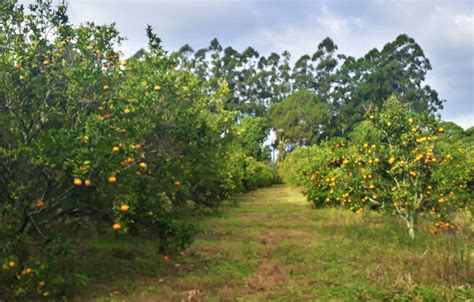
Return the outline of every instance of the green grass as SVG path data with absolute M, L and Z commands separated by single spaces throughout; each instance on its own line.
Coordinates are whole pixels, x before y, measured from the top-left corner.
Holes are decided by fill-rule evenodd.
M 125 240 L 102 236 L 89 239 L 84 245 L 76 264 L 81 273 L 90 277 L 89 287 L 77 295 L 76 300 L 119 301 L 180 301 L 184 300 L 225 301 L 306 301 L 310 300 L 333 301 L 377 300 L 384 301 L 464 301 L 473 297 L 474 268 L 472 264 L 474 243 L 472 233 L 431 236 L 424 227 L 419 230 L 415 242 L 409 238 L 403 225 L 394 217 L 381 216 L 375 213 L 355 215 L 348 211 L 337 209 L 313 210 L 297 189 L 285 186 L 275 186 L 239 196 L 237 206 L 230 203 L 224 206 L 219 214 L 205 218 L 199 225 L 204 231 L 182 257 L 174 257 L 166 263 L 157 252 L 156 241 L 152 238 L 133 238 Z

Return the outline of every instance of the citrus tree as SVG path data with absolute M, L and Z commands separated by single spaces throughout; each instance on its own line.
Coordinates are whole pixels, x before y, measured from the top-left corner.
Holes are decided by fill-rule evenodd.
M 346 143 L 337 140 L 328 142 L 319 146 L 309 155 L 310 163 L 305 173 L 304 187 L 309 199 L 317 206 L 342 206 L 347 207 L 358 213 L 367 209 L 393 213 L 402 218 L 407 227 L 410 237 L 415 238 L 415 228 L 420 215 L 435 217 L 435 228 L 454 228 L 450 214 L 459 209 L 468 207 L 473 195 L 469 185 L 472 181 L 473 172 L 472 165 L 472 146 L 451 143 L 444 136 L 445 130 L 433 116 L 427 113 L 416 113 L 410 110 L 409 105 L 402 104 L 392 96 L 381 110 L 368 112 L 366 122 L 362 123 L 351 135 L 351 141 Z
M 109 118 L 100 113 L 99 106 L 109 98 L 108 89 L 118 78 L 120 67 L 117 63 L 118 55 L 113 49 L 121 39 L 113 26 L 97 26 L 92 23 L 73 28 L 68 22 L 65 6 L 61 5 L 53 10 L 48 2 L 40 1 L 30 6 L 30 13 L 26 13 L 23 7 L 11 1 L 1 3 L 0 38 L 0 80 L 2 84 L 0 90 L 0 121 L 2 130 L 0 134 L 0 196 L 1 242 L 0 253 L 5 256 L 2 262 L 11 264 L 6 268 L 12 276 L 26 269 L 32 270 L 29 258 L 39 245 L 46 244 L 54 245 L 60 242 L 58 234 L 65 231 L 64 222 L 68 221 L 68 228 L 76 228 L 83 217 L 103 218 L 105 208 L 110 208 L 107 199 L 91 198 L 96 194 L 98 177 L 110 174 L 113 167 L 108 159 L 112 137 L 105 121 Z M 48 294 L 47 285 L 37 284 L 36 289 L 43 294 Z M 17 295 L 27 294 L 27 287 L 16 288 Z M 31 274 L 19 275 L 19 283 L 26 282 Z

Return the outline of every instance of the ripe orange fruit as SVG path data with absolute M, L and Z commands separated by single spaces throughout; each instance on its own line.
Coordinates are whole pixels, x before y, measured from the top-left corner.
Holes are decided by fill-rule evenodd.
M 410 171 L 409 174 L 414 177 L 417 175 L 416 171 Z
M 9 267 L 12 268 L 16 266 L 14 265 L 16 265 L 14 261 L 10 261 L 8 264 Z
M 49 64 L 49 60 L 44 60 L 43 63 L 43 65 L 48 65 Z
M 409 124 L 411 124 L 415 121 L 411 118 L 409 118 L 408 121 Z
M 38 202 L 37 200 L 35 204 L 36 206 L 36 207 L 40 208 L 44 206 L 45 205 L 44 201 L 40 200 Z
M 119 223 L 115 223 L 114 225 L 113 223 L 112 229 L 117 231 L 121 229 L 121 225 Z
M 436 130 L 440 133 L 444 132 L 444 128 L 440 127 Z
M 78 178 L 75 178 L 74 181 L 74 185 L 77 186 L 81 186 L 82 184 L 82 180 Z
M 123 60 L 124 61 L 120 61 L 120 65 L 123 66 L 127 66 L 128 62 L 127 64 L 127 61 Z
M 123 212 L 127 212 L 129 209 L 129 205 L 125 204 L 124 204 L 120 206 L 120 211 Z
M 91 183 L 90 179 L 86 179 L 84 182 L 84 183 L 86 187 L 90 187 L 91 185 Z
M 146 169 L 147 168 L 147 164 L 145 162 L 141 162 L 139 165 L 141 168 Z
M 162 88 L 158 85 L 154 86 L 154 88 L 155 91 L 160 91 L 161 89 Z
M 132 163 L 136 161 L 135 160 L 133 157 L 128 157 L 127 160 L 128 163 Z
M 108 183 L 111 184 L 112 184 L 116 183 L 117 179 L 116 176 L 110 176 L 108 179 Z
M 114 146 L 112 150 L 114 152 L 119 152 L 120 150 L 121 149 L 117 146 Z
M 165 255 L 164 257 L 163 255 L 163 260 L 166 261 L 170 260 L 169 259 L 169 256 Z
M 134 148 L 136 149 L 134 150 L 139 150 L 143 147 L 142 146 L 141 144 L 135 144 Z

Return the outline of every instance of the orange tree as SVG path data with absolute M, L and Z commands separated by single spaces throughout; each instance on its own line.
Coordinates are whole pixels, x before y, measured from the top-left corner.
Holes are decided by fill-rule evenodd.
M 317 206 L 342 206 L 347 207 L 358 213 L 366 209 L 370 209 L 397 214 L 406 223 L 410 237 L 415 238 L 415 227 L 420 215 L 431 215 L 436 219 L 435 226 L 439 228 L 453 228 L 450 213 L 469 206 L 469 202 L 473 196 L 471 187 L 473 174 L 472 157 L 468 154 L 472 148 L 458 144 L 453 144 L 443 139 L 444 129 L 432 115 L 411 112 L 408 105 L 401 104 L 393 96 L 385 104 L 382 110 L 368 112 L 366 121 L 360 125 L 351 135 L 351 139 L 347 144 L 337 139 L 323 144 L 310 154 L 310 164 L 301 172 L 304 177 L 302 182 L 309 199 Z
M 1 242 L 0 249 L 2 263 L 15 262 L 10 266 L 3 266 L 7 272 L 0 291 L 8 294 L 12 289 L 20 296 L 36 290 L 46 295 L 48 286 L 37 282 L 34 287 L 2 288 L 11 284 L 11 280 L 24 285 L 33 280 L 41 266 L 35 265 L 33 274 L 19 274 L 26 269 L 32 269 L 28 260 L 32 254 L 51 250 L 38 247 L 43 244 L 56 245 L 64 241 L 56 235 L 65 231 L 65 221 L 69 222 L 68 228 L 74 228 L 83 217 L 103 218 L 106 213 L 103 209 L 109 206 L 108 199 L 94 198 L 97 190 L 95 184 L 101 175 L 109 174 L 113 167 L 105 148 L 113 140 L 104 121 L 108 118 L 99 112 L 98 106 L 108 98 L 107 90 L 117 79 L 120 69 L 116 63 L 117 55 L 113 48 L 121 40 L 113 26 L 97 26 L 89 24 L 73 28 L 67 21 L 66 8 L 60 5 L 55 11 L 48 3 L 40 1 L 31 6 L 31 13 L 27 14 L 22 7 L 10 1 L 1 3 L 0 36 L 0 118 L 0 196 Z M 100 137 L 92 136 L 90 132 L 103 133 Z M 54 248 L 57 253 L 67 252 Z
M 73 27 L 68 21 L 65 6 L 52 7 L 49 1 L 36 1 L 27 14 L 23 7 L 11 1 L 1 3 L 0 26 L 0 135 L 0 268 L 0 299 L 13 296 L 30 297 L 64 293 L 65 286 L 78 281 L 72 271 L 61 271 L 61 258 L 73 252 L 71 243 L 80 236 L 79 230 L 112 229 L 119 234 L 142 231 L 156 232 L 159 236 L 159 252 L 170 252 L 182 249 L 191 242 L 195 230 L 179 210 L 185 206 L 212 206 L 244 188 L 245 178 L 264 176 L 256 181 L 254 186 L 267 184 L 266 178 L 273 175 L 261 167 L 245 172 L 244 152 L 236 147 L 236 128 L 233 113 L 223 109 L 223 98 L 229 92 L 224 81 L 211 94 L 208 84 L 197 80 L 191 73 L 178 70 L 175 56 L 170 56 L 161 48 L 159 39 L 148 28 L 149 50 L 125 61 L 115 49 L 121 39 L 114 26 L 97 26 L 91 23 Z
M 108 127 L 115 130 L 116 146 L 115 162 L 119 169 L 115 171 L 118 179 L 113 188 L 113 196 L 117 202 L 116 221 L 124 232 L 138 223 L 157 229 L 160 236 L 160 250 L 183 248 L 192 239 L 185 226 L 178 218 L 173 216 L 178 208 L 191 202 L 195 206 L 215 206 L 221 200 L 240 190 L 240 177 L 233 177 L 233 135 L 232 128 L 234 121 L 232 113 L 223 109 L 222 97 L 227 93 L 227 86 L 222 82 L 219 89 L 208 95 L 207 85 L 199 81 L 190 73 L 177 69 L 175 58 L 166 55 L 159 44 L 159 40 L 148 28 L 150 49 L 127 61 L 122 71 L 124 78 L 122 84 L 110 88 L 116 93 L 110 103 L 103 104 L 104 111 L 111 116 Z M 120 206 L 123 202 L 132 207 L 128 212 L 120 211 Z M 135 174 L 132 180 L 121 181 L 122 175 Z M 104 191 L 110 190 L 109 186 L 105 186 Z M 131 144 L 125 142 L 135 141 Z

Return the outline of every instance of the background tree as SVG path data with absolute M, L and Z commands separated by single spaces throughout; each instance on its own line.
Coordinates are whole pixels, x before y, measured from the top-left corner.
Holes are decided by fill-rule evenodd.
M 347 57 L 341 67 L 337 72 L 334 85 L 334 92 L 330 94 L 335 108 L 336 126 L 339 134 L 345 135 L 352 129 L 355 124 L 363 119 L 365 111 L 371 108 L 381 108 L 384 101 L 392 95 L 396 95 L 402 103 L 410 103 L 414 111 L 434 113 L 442 108 L 443 101 L 438 98 L 438 94 L 429 86 L 423 84 L 427 72 L 431 69 L 431 65 L 421 48 L 414 39 L 402 33 L 395 41 L 386 44 L 381 51 L 374 49 L 370 51 L 363 57 L 358 59 Z
M 273 106 L 270 111 L 272 126 L 275 130 L 277 134 L 277 140 L 281 146 L 279 150 L 281 157 L 286 151 L 287 147 L 291 145 L 308 145 L 320 141 L 325 135 L 326 128 L 331 117 L 330 105 L 321 102 L 317 96 L 311 92 L 302 90 L 293 94 L 281 102 Z
M 361 58 L 350 57 L 337 53 L 337 45 L 328 37 L 321 41 L 312 55 L 305 54 L 292 63 L 290 53 L 286 51 L 281 54 L 271 53 L 268 57 L 262 56 L 251 46 L 241 52 L 229 47 L 224 49 L 215 38 L 208 47 L 200 50 L 193 54 L 189 46 L 184 46 L 179 53 L 182 68 L 189 68 L 201 79 L 216 83 L 220 78 L 229 84 L 230 92 L 229 97 L 226 101 L 226 108 L 239 111 L 241 115 L 264 116 L 272 105 L 280 102 L 293 93 L 299 90 L 307 90 L 317 95 L 321 102 L 331 105 L 332 117 L 325 132 L 326 137 L 345 136 L 364 118 L 364 113 L 371 108 L 380 108 L 383 102 L 391 95 L 395 95 L 404 103 L 410 103 L 415 111 L 435 113 L 442 108 L 442 101 L 431 87 L 424 84 L 426 74 L 431 68 L 431 64 L 413 38 L 403 34 L 391 42 L 386 44 L 382 50 L 373 49 Z

